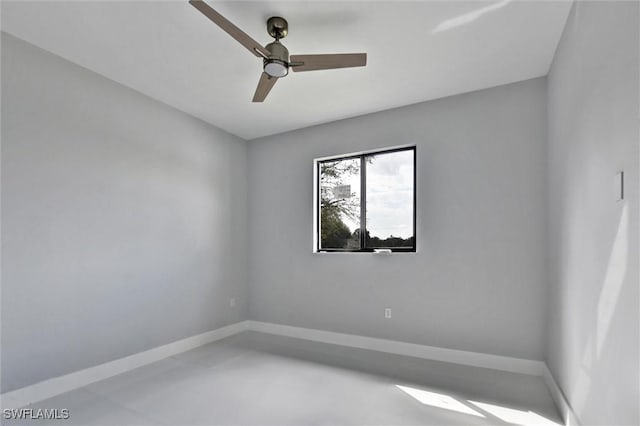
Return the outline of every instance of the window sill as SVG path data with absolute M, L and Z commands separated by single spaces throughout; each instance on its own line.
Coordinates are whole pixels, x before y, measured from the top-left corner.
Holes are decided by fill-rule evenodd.
M 386 256 L 394 254 L 413 254 L 417 253 L 417 249 L 400 249 L 398 250 L 384 251 L 364 250 L 314 250 L 313 253 L 316 254 L 370 254 L 382 256 Z

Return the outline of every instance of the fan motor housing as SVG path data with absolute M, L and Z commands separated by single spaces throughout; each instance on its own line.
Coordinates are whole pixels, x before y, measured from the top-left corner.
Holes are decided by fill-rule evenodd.
M 289 62 L 289 53 L 286 47 L 277 41 L 264 46 L 270 53 L 269 57 L 263 60 L 263 68 L 266 73 L 274 77 L 283 77 L 288 74 Z
M 276 41 L 265 46 L 266 49 L 270 52 L 269 59 L 277 59 L 289 63 L 289 54 L 288 50 L 285 46 L 280 43 Z

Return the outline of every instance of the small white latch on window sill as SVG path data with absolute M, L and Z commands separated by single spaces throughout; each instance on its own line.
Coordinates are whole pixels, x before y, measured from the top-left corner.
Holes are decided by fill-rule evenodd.
M 374 253 L 379 254 L 390 255 L 392 252 L 392 250 L 390 249 L 374 249 Z

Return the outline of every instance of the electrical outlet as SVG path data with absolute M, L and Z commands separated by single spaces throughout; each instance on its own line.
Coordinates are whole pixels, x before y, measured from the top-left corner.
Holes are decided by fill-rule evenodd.
M 392 316 L 391 308 L 385 308 L 384 311 L 384 315 L 386 319 L 390 319 Z
M 231 298 L 229 301 L 230 307 L 235 307 L 236 305 L 236 300 L 235 298 Z

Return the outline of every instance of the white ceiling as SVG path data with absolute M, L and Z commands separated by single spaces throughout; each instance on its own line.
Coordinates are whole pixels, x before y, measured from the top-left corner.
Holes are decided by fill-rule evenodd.
M 395 107 L 546 75 L 571 6 L 571 1 L 386 1 L 314 1 L 208 2 L 217 10 L 259 42 L 266 44 L 272 40 L 266 32 L 265 20 L 272 15 L 284 16 L 289 22 L 289 35 L 283 42 L 293 54 L 368 52 L 368 65 L 363 68 L 294 73 L 279 81 L 263 104 L 252 103 L 251 99 L 261 72 L 262 62 L 185 1 L 138 1 L 2 2 L 2 30 L 244 138 L 249 139 Z

